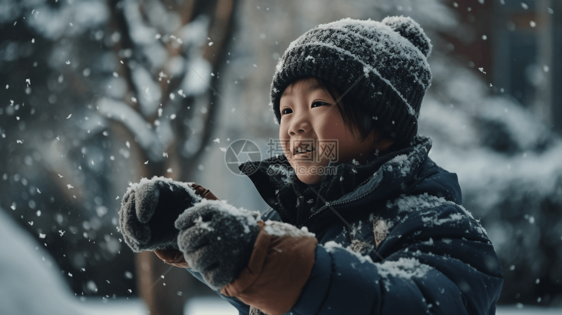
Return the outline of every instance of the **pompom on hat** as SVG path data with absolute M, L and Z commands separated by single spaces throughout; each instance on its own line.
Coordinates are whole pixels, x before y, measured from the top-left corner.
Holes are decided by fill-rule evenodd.
M 346 94 L 350 106 L 361 106 L 366 115 L 370 115 L 382 132 L 398 141 L 408 142 L 417 134 L 419 113 L 422 100 L 431 83 L 432 75 L 427 59 L 432 49 L 431 42 L 419 24 L 409 17 L 397 16 L 384 18 L 381 22 L 370 20 L 358 20 L 347 18 L 318 26 L 308 31 L 292 42 L 278 62 L 271 87 L 270 104 L 275 114 L 277 124 L 282 120 L 279 105 L 281 95 L 287 86 L 298 79 L 306 77 L 317 77 L 333 84 Z

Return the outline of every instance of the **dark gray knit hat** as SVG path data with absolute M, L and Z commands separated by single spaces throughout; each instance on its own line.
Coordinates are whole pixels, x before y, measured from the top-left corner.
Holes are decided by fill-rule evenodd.
M 427 60 L 432 48 L 431 42 L 418 23 L 408 17 L 387 17 L 380 22 L 369 20 L 356 20 L 348 18 L 318 26 L 308 31 L 291 43 L 277 64 L 271 87 L 270 104 L 279 124 L 281 119 L 279 105 L 281 94 L 289 84 L 301 78 L 313 76 L 334 84 L 341 91 L 347 91 L 346 97 L 353 105 L 361 106 L 363 111 L 373 119 L 381 131 L 399 141 L 410 141 L 417 133 L 418 125 L 417 121 L 422 100 L 426 90 L 431 84 L 432 74 Z

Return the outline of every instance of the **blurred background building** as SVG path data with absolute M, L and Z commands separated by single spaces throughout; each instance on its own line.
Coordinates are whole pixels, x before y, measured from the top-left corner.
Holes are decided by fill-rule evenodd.
M 454 44 L 459 55 L 472 67 L 479 65 L 486 69 L 488 79 L 495 86 L 494 93 L 507 93 L 519 103 L 532 111 L 539 119 L 558 132 L 562 132 L 561 91 L 555 88 L 561 84 L 560 61 L 557 57 L 560 52 L 562 25 L 562 21 L 559 15 L 553 12 L 560 10 L 560 1 L 543 0 L 521 1 L 484 1 L 475 5 L 475 1 L 462 0 L 456 2 L 462 21 L 472 26 L 461 36 L 449 38 L 450 44 Z
M 258 210 L 268 209 L 248 179 L 231 173 L 225 164 L 225 153 L 230 143 L 239 139 L 250 139 L 260 147 L 262 157 L 267 157 L 268 140 L 278 138 L 278 129 L 268 105 L 271 80 L 277 61 L 291 41 L 314 26 L 346 17 L 380 20 L 389 15 L 407 15 L 419 22 L 435 45 L 429 60 L 435 79 L 424 100 L 420 118 L 420 133 L 431 136 L 434 142 L 431 158 L 444 168 L 459 175 L 465 207 L 481 219 L 501 259 L 506 281 L 499 304 L 561 306 L 562 302 L 562 145 L 560 138 L 562 131 L 562 0 L 311 0 L 307 1 L 239 0 L 7 0 L 0 2 L 0 210 L 6 213 L 53 258 L 50 266 L 82 300 L 97 296 L 109 299 L 142 296 L 152 314 L 181 314 L 185 301 L 195 296 L 215 294 L 182 270 L 171 270 L 149 253 L 135 255 L 123 243 L 117 230 L 117 211 L 127 186 L 143 177 L 162 176 L 199 183 L 236 206 Z M 8 260 L 5 252 L 0 253 L 0 266 Z M 0 286 L 10 286 L 6 279 Z

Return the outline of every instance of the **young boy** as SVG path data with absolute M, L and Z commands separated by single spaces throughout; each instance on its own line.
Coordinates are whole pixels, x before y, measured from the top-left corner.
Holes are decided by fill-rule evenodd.
M 431 50 L 430 41 L 416 22 L 406 17 L 388 17 L 381 22 L 346 19 L 318 26 L 292 42 L 279 62 L 272 82 L 271 105 L 279 124 L 279 140 L 284 144 L 281 156 L 241 165 L 271 209 L 260 218 L 258 213 L 236 208 L 220 201 L 206 189 L 192 183 L 182 183 L 163 178 L 144 179 L 127 189 L 120 212 L 120 226 L 126 242 L 135 251 L 152 250 L 167 263 L 185 268 L 238 308 L 241 314 L 451 314 L 494 314 L 503 283 L 502 271 L 497 257 L 484 229 L 461 205 L 461 194 L 456 175 L 439 168 L 428 156 L 432 141 L 417 134 L 418 117 L 422 99 L 431 81 L 431 73 L 426 59 Z

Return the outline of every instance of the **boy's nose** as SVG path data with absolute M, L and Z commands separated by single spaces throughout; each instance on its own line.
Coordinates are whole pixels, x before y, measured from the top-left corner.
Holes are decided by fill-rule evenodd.
M 291 136 L 292 135 L 296 135 L 298 133 L 305 133 L 305 131 L 301 128 L 302 129 L 298 129 L 297 132 L 293 131 L 291 131 L 289 132 Z
M 311 127 L 310 123 L 305 119 L 299 119 L 293 123 L 289 129 L 289 134 L 292 136 L 298 134 L 305 134 L 310 131 Z

